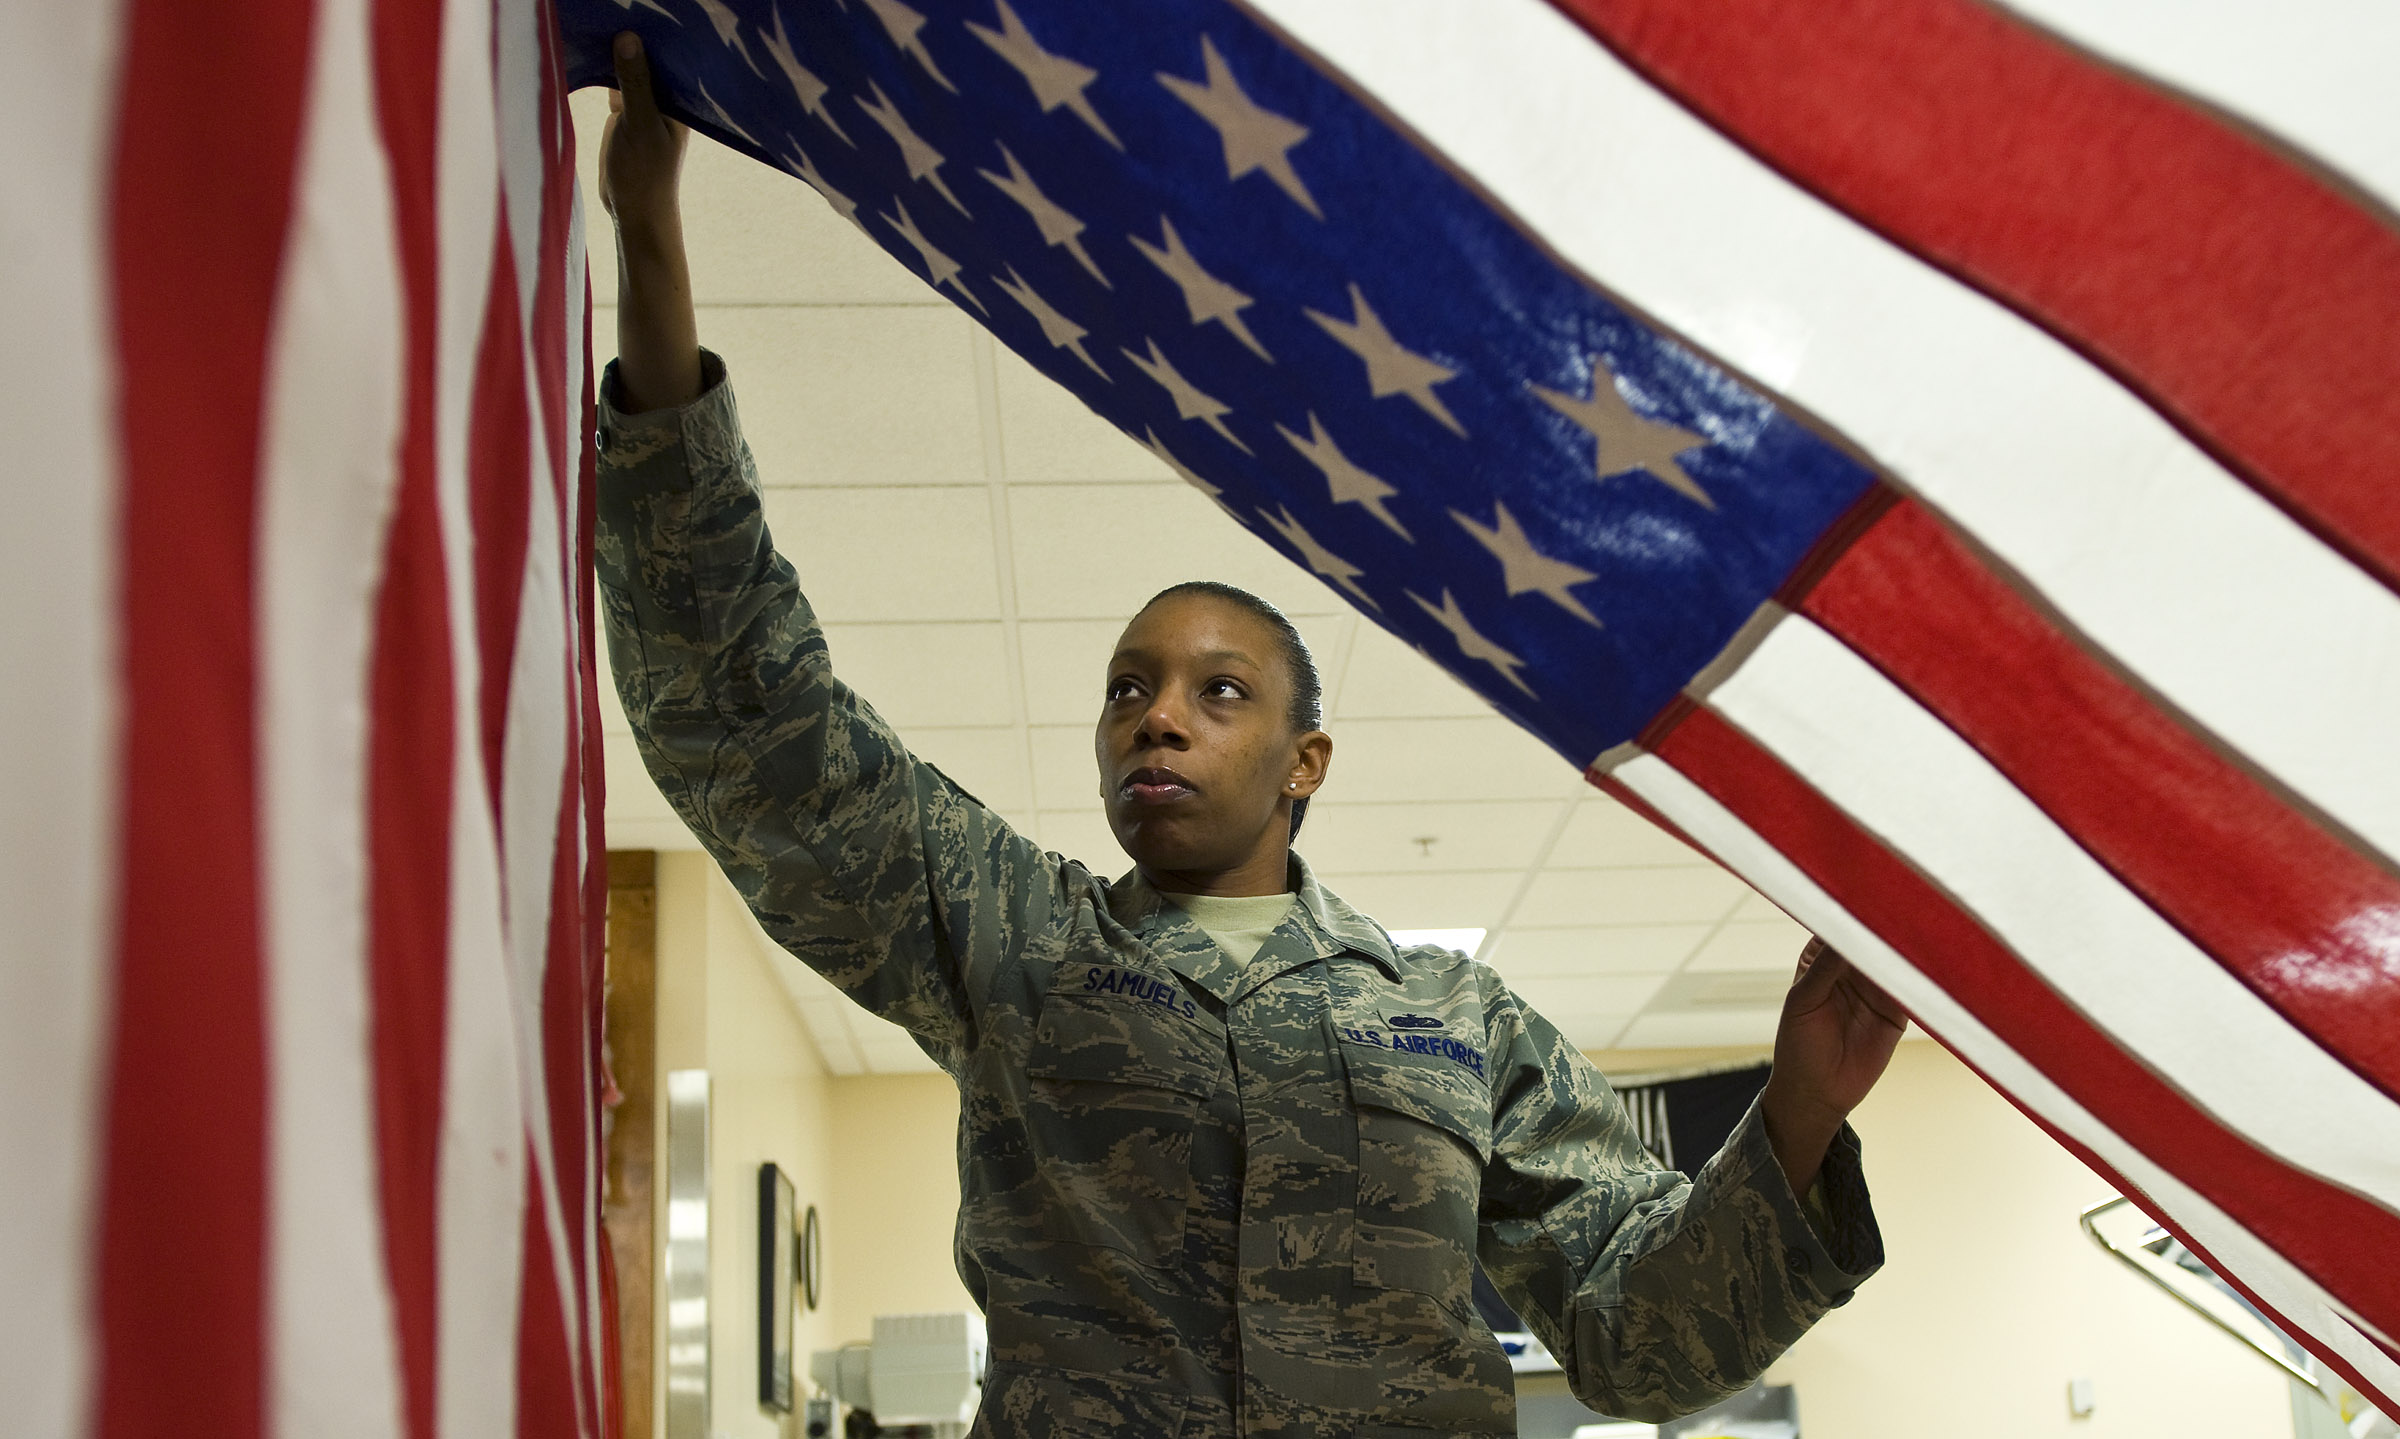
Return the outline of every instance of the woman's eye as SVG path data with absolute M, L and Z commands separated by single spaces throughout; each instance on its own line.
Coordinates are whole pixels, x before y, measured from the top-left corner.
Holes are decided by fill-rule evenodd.
M 1135 684 L 1130 678 L 1121 678 L 1111 682 L 1106 689 L 1106 701 L 1115 702 L 1131 696 L 1135 691 Z
M 1225 697 L 1240 698 L 1244 696 L 1244 692 L 1236 682 L 1225 678 L 1219 678 L 1209 682 L 1203 689 L 1203 694 L 1214 697 Z

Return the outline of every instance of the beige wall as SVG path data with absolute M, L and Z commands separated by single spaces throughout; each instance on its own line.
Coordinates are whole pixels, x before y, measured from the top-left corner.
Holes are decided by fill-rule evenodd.
M 827 1235 L 831 1329 L 840 1342 L 870 1339 L 874 1315 L 972 1310 L 972 1302 L 954 1267 L 952 1239 L 959 1194 L 954 1148 L 960 1100 L 947 1075 L 860 1076 L 832 1081 L 833 1173 Z
M 2111 1191 L 1936 1045 L 1911 1041 L 1856 1119 L 1890 1256 L 1886 1269 L 1791 1351 L 1769 1377 L 1797 1385 L 1806 1428 L 1821 1439 L 2039 1439 L 2280 1439 L 2292 1432 L 2287 1390 L 2273 1369 L 2100 1254 L 2077 1228 L 2076 1214 Z M 661 1068 L 701 1065 L 713 1071 L 713 1433 L 739 1439 L 790 1433 L 755 1403 L 755 1174 L 769 1158 L 793 1174 L 801 1204 L 819 1207 L 827 1266 L 821 1308 L 798 1325 L 796 1354 L 869 1337 L 874 1315 L 969 1308 L 951 1261 L 958 1097 L 943 1075 L 829 1078 L 771 966 L 793 962 L 759 944 L 729 887 L 699 854 L 661 854 L 659 879 Z M 2068 1417 L 2065 1385 L 2078 1376 L 2096 1381 L 2097 1413 L 2082 1421 Z M 1598 1055 L 1617 1075 L 1702 1056 Z
M 813 1203 L 824 1223 L 834 1166 L 829 1104 L 832 1081 L 771 965 L 791 961 L 765 951 L 732 889 L 704 855 L 660 853 L 658 875 L 659 1057 L 661 1069 L 706 1068 L 711 1076 L 710 1298 L 711 1302 L 711 1437 L 773 1439 L 799 1432 L 795 1421 L 760 1407 L 757 1396 L 757 1178 L 760 1164 L 772 1161 L 793 1178 L 800 1213 Z M 803 1312 L 795 1326 L 794 1349 L 803 1394 L 808 1353 L 835 1345 L 827 1308 Z M 655 1412 L 663 1435 L 663 1382 Z

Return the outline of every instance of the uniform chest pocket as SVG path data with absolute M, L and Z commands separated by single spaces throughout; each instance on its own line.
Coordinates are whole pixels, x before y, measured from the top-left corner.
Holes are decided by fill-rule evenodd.
M 1168 1266 L 1181 1261 L 1187 1215 L 1196 1184 L 1192 1170 L 1193 1134 L 1201 1105 L 1225 1083 L 1224 1034 L 1173 981 L 1105 970 L 1116 978 L 1115 989 L 1054 991 L 1045 1001 L 1028 1062 L 1027 1129 L 1040 1184 L 1039 1227 L 1045 1238 L 1117 1250 L 1149 1266 Z
M 1354 1281 L 1366 1287 L 1411 1290 L 1431 1295 L 1462 1317 L 1471 1309 L 1472 1258 L 1476 1240 L 1482 1173 L 1492 1145 L 1491 1103 L 1485 1081 L 1468 1066 L 1441 1056 L 1345 1045 L 1359 1134 L 1359 1192 L 1353 1256 Z

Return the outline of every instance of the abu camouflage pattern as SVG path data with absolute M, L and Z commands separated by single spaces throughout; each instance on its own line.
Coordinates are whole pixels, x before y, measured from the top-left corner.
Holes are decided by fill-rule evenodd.
M 1819 1236 L 1775 1165 L 1756 1110 L 1695 1183 L 1655 1164 L 1600 1074 L 1487 967 L 1435 947 L 1401 949 L 1292 862 L 1299 903 L 1257 956 L 1239 964 L 1137 878 L 1111 882 L 1024 839 L 902 743 L 838 678 L 793 570 L 772 549 L 722 363 L 706 357 L 709 391 L 683 410 L 629 418 L 602 403 L 599 553 L 604 611 L 617 681 L 649 771 L 777 940 L 869 1010 L 903 1025 L 960 1085 L 958 1269 L 988 1317 L 992 1361 L 976 1433 L 996 1436 L 1514 1434 L 1513 1374 L 1470 1300 L 1475 1255 L 1598 1409 L 1663 1419 L 1740 1389 L 1880 1262 L 1880 1243 L 1848 1131 L 1826 1161 Z

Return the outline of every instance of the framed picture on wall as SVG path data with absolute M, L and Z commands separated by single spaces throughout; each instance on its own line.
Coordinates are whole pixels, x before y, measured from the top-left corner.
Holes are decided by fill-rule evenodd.
M 760 1165 L 758 1190 L 759 1340 L 759 1401 L 762 1407 L 780 1413 L 790 1412 L 794 1403 L 793 1335 L 795 1260 L 795 1188 L 789 1178 L 772 1162 Z

